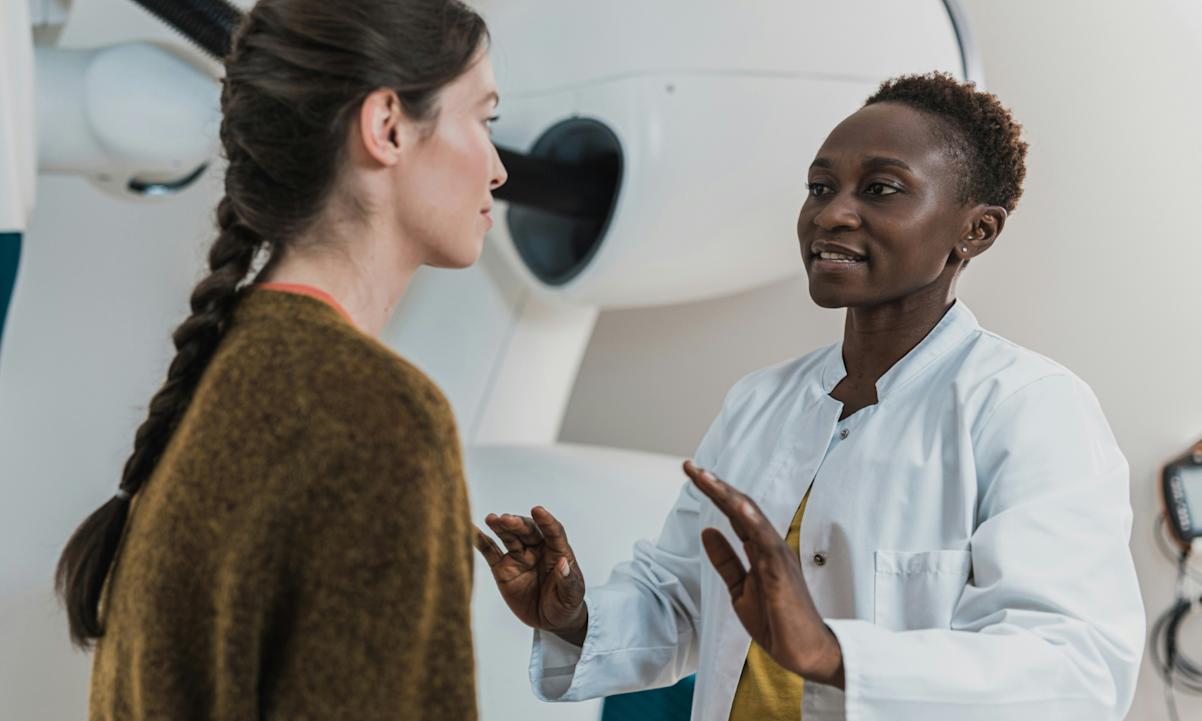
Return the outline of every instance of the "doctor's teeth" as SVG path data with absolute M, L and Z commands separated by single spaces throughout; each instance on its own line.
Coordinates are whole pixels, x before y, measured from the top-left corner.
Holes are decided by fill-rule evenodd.
M 838 253 L 828 252 L 821 252 L 820 257 L 825 260 L 841 261 L 846 262 L 855 262 L 861 259 L 854 256 L 851 256 Z

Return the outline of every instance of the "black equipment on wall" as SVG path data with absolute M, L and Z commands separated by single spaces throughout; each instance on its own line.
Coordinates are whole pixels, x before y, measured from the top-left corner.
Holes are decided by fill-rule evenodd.
M 1149 645 L 1155 669 L 1165 683 L 1165 698 L 1170 718 L 1178 721 L 1175 694 L 1178 690 L 1202 695 L 1202 664 L 1185 655 L 1179 642 L 1181 625 L 1197 604 L 1202 604 L 1202 575 L 1189 567 L 1194 540 L 1202 539 L 1202 440 L 1184 454 L 1166 464 L 1162 471 L 1160 489 L 1165 512 L 1158 520 L 1156 531 L 1157 540 L 1166 555 L 1171 555 L 1171 549 L 1162 541 L 1166 530 L 1177 545 L 1177 569 L 1175 602 L 1157 618 L 1150 632 Z

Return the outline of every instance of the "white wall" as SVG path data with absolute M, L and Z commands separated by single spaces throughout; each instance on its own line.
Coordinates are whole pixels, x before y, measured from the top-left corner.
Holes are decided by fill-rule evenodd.
M 22 261 L 0 353 L 0 521 L 0 719 L 7 721 L 85 719 L 90 657 L 68 650 L 65 619 L 53 597 L 53 569 L 65 540 L 84 517 L 112 495 L 150 397 L 163 381 L 171 353 L 170 332 L 185 317 L 188 296 L 212 236 L 212 211 L 220 191 L 218 174 L 211 172 L 188 191 L 161 204 L 119 204 L 79 179 L 43 176 L 38 187 L 39 205 L 25 241 Z
M 1202 199 L 1202 36 L 1192 36 L 1166 0 L 1100 3 L 1095 0 L 965 0 L 983 54 L 989 88 L 1013 108 L 1031 145 L 1026 194 L 996 248 L 969 268 L 960 292 L 985 326 L 1067 365 L 1094 387 L 1132 467 L 1133 548 L 1150 616 L 1158 615 L 1170 602 L 1175 571 L 1153 546 L 1152 523 L 1159 503 L 1154 485 L 1160 466 L 1202 436 L 1202 333 L 1202 232 L 1196 222 Z M 563 440 L 608 444 L 688 455 L 718 408 L 727 387 L 743 373 L 839 339 L 842 315 L 813 307 L 801 278 L 729 299 L 683 306 L 601 314 L 565 419 Z M 1146 662 L 1131 720 L 1167 719 L 1160 683 Z M 1202 718 L 1202 700 L 1181 697 L 1182 718 Z M 1202 658 L 1202 637 L 1186 649 Z M 810 158 L 798 158 L 802 174 Z

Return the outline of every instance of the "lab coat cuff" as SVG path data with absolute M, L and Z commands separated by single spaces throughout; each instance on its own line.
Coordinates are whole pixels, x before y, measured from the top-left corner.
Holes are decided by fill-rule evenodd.
M 844 677 L 844 687 L 842 697 L 844 707 L 843 712 L 847 721 L 868 721 L 874 717 L 867 707 L 866 696 L 866 678 L 871 678 L 871 669 L 865 669 L 865 664 L 870 664 L 871 655 L 866 645 L 872 642 L 869 637 L 876 629 L 873 625 L 863 620 L 845 619 L 829 619 L 825 622 L 837 639 L 841 649 Z
M 552 633 L 535 629 L 529 671 L 533 693 L 542 701 L 576 701 L 584 698 L 579 696 L 580 678 L 586 669 L 581 669 L 582 661 L 593 655 L 592 651 L 600 634 L 601 616 L 596 612 L 599 604 L 591 602 L 590 595 L 586 591 L 585 602 L 589 614 L 587 631 L 583 646 L 577 646 Z

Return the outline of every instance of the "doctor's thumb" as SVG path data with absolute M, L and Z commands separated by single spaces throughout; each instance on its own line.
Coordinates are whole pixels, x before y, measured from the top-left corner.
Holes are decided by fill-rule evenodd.
M 583 602 L 584 590 L 584 579 L 582 573 L 573 558 L 564 556 L 557 561 L 553 575 L 559 601 L 568 608 L 574 608 Z

